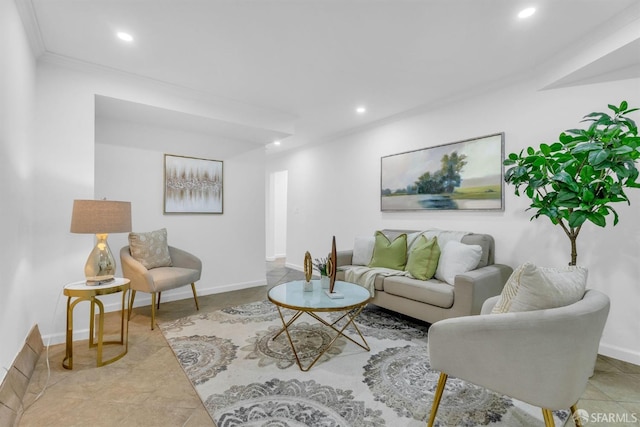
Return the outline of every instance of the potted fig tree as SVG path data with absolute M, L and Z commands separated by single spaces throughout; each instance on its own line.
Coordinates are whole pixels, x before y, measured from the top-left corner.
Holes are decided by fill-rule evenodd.
M 504 178 L 506 182 L 515 186 L 515 195 L 526 195 L 531 201 L 528 209 L 535 210 L 531 220 L 544 215 L 562 229 L 571 242 L 571 265 L 576 265 L 577 259 L 576 241 L 586 221 L 601 227 L 607 226 L 607 217 L 613 217 L 613 226 L 618 223 L 619 217 L 612 205 L 621 202 L 630 203 L 624 189 L 640 187 L 636 162 L 640 155 L 640 140 L 636 123 L 627 115 L 639 109 L 629 107 L 625 100 L 619 106 L 608 105 L 609 112 L 593 112 L 585 116 L 583 121 L 590 125 L 585 129 L 569 129 L 560 134 L 557 142 L 540 144 L 538 148 L 528 147 L 518 153 L 510 153 L 504 161 L 504 165 L 508 166 Z

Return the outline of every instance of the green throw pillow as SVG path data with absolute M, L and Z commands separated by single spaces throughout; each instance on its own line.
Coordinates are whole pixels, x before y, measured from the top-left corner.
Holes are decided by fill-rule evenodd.
M 375 242 L 373 255 L 368 267 L 379 267 L 400 270 L 404 270 L 406 262 L 407 242 L 407 234 L 400 234 L 392 243 L 382 232 L 378 231 L 375 234 Z
M 414 244 L 412 250 L 409 254 L 405 270 L 409 272 L 414 278 L 421 280 L 429 280 L 434 276 L 438 263 L 440 255 L 440 249 L 438 245 L 436 236 L 428 240 L 423 234 Z

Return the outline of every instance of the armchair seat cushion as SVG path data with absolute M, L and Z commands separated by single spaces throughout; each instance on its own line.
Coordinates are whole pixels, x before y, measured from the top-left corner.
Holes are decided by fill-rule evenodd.
M 182 286 L 189 283 L 194 283 L 200 279 L 200 271 L 188 268 L 174 267 L 160 267 L 149 270 L 149 271 L 154 283 L 156 292 L 160 292 Z

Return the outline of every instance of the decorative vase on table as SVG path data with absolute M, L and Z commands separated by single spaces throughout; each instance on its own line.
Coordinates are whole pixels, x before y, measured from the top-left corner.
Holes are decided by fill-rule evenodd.
M 326 275 L 321 275 L 321 285 L 322 289 L 329 289 L 330 285 L 330 278 Z

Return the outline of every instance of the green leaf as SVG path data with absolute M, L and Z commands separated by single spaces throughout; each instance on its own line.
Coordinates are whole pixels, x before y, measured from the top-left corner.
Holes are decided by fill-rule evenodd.
M 591 142 L 593 143 L 582 143 L 575 146 L 571 151 L 571 153 L 575 155 L 579 153 L 592 151 L 602 149 L 602 144 L 600 143 L 595 143 Z
M 582 170 L 580 172 L 580 177 L 583 182 L 589 182 L 593 181 L 593 177 L 595 176 L 595 171 L 593 167 L 592 166 L 587 164 L 587 165 L 583 166 Z
M 582 192 L 582 200 L 587 203 L 588 203 L 592 202 L 595 198 L 595 194 L 588 188 L 584 188 Z
M 574 183 L 573 179 L 568 173 L 564 171 L 560 171 L 560 172 L 556 174 L 551 178 L 555 181 L 557 181 L 562 182 L 567 184 Z
M 545 165 L 546 161 L 544 157 L 541 156 L 537 156 L 533 162 L 533 165 L 537 167 L 539 167 Z
M 535 150 L 531 147 L 527 147 L 527 153 L 529 156 L 533 156 L 535 154 Z
M 587 213 L 584 212 L 579 210 L 577 210 L 572 212 L 569 216 L 568 222 L 570 227 L 575 228 L 581 226 L 587 219 L 588 218 Z
M 510 153 L 508 157 L 511 160 L 515 161 L 519 159 L 519 158 L 518 154 L 514 153 Z
M 618 113 L 619 111 L 623 111 L 626 112 L 628 105 L 627 101 L 622 101 L 620 105 L 619 110 L 615 112 Z
M 634 151 L 634 149 L 632 147 L 625 145 L 618 147 L 611 150 L 612 153 L 617 154 L 626 154 Z
M 594 165 L 598 165 L 605 161 L 608 158 L 609 154 L 609 150 L 603 149 L 604 150 L 592 151 L 589 154 L 589 162 Z
M 615 106 L 611 104 L 608 104 L 608 108 L 615 112 L 617 114 L 620 110 Z
M 589 221 L 590 221 L 596 225 L 601 227 L 605 227 L 606 225 L 606 221 L 605 217 L 601 214 L 596 212 L 592 212 L 587 215 Z
M 547 144 L 542 143 L 540 146 L 540 150 L 545 156 L 549 156 L 551 152 L 551 149 L 549 145 Z
M 561 143 L 557 142 L 555 143 L 553 143 L 550 147 L 551 152 L 557 152 L 561 150 L 562 150 L 563 146 Z
M 559 141 L 564 145 L 566 145 L 572 142 L 573 142 L 574 138 L 571 136 L 563 132 L 559 136 Z

